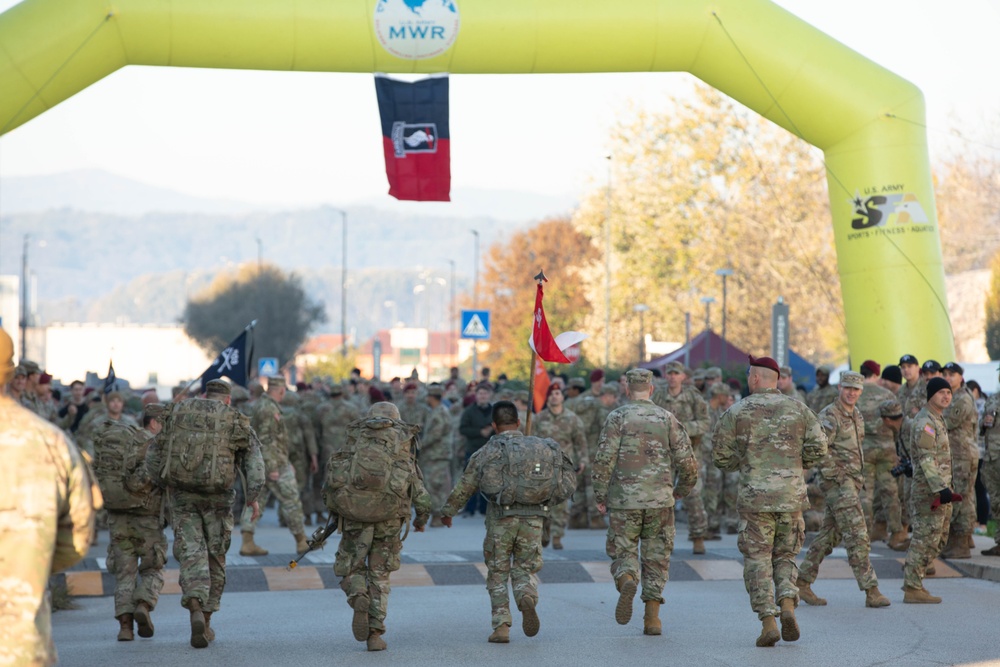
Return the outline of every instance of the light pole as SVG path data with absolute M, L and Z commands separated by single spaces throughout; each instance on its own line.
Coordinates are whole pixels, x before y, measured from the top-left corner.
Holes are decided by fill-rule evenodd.
M 699 300 L 705 305 L 705 332 L 709 331 L 710 327 L 710 308 L 711 304 L 715 302 L 715 297 L 703 297 Z
M 610 366 L 610 319 L 611 297 L 611 271 L 610 267 L 611 249 L 611 222 L 612 200 L 612 155 L 605 156 L 608 162 L 608 173 L 606 199 L 605 234 L 605 356 L 604 360 L 606 368 Z
M 721 268 L 715 271 L 715 274 L 722 277 L 722 332 L 721 332 L 723 343 L 721 357 L 721 364 L 724 369 L 726 364 L 727 346 L 726 324 L 727 312 L 727 277 L 734 274 L 733 269 L 727 268 Z
M 479 242 L 480 238 L 478 230 L 470 230 L 474 236 L 474 308 L 478 309 L 479 304 L 478 300 L 479 288 Z M 473 339 L 472 362 L 472 376 L 473 382 L 477 382 L 478 362 L 478 340 Z
M 640 364 L 646 361 L 645 348 L 645 344 L 644 317 L 644 313 L 650 309 L 646 304 L 638 304 L 633 307 L 634 311 L 639 313 L 640 325 L 639 357 L 639 362 Z

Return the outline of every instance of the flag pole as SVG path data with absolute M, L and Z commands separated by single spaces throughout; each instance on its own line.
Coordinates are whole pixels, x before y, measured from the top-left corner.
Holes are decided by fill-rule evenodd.
M 525 435 L 531 435 L 532 416 L 534 411 L 534 384 L 537 360 L 537 353 L 533 345 L 532 350 L 529 373 L 528 402 L 528 407 L 525 428 Z M 540 269 L 540 272 L 533 278 L 539 285 L 547 280 L 544 275 L 544 271 Z M 534 328 L 537 324 L 534 320 L 534 313 L 532 319 L 532 330 L 534 335 Z
M 188 395 L 191 389 L 196 383 L 200 382 L 203 373 L 190 382 L 187 386 L 172 399 L 172 402 L 175 403 L 183 399 L 184 396 Z M 246 331 L 252 331 L 259 320 L 255 319 L 243 329 Z

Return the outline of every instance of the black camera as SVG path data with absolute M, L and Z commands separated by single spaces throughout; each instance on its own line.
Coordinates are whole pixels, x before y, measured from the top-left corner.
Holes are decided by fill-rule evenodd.
M 912 477 L 913 471 L 912 462 L 908 459 L 904 459 L 897 465 L 890 470 L 890 474 L 895 478 L 905 475 L 907 477 Z

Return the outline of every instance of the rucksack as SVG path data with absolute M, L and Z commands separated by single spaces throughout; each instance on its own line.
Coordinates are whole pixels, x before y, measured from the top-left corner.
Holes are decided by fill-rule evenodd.
M 126 476 L 139 465 L 138 456 L 139 449 L 134 443 L 140 430 L 131 425 L 106 419 L 98 428 L 93 441 L 95 455 L 92 467 L 103 495 L 105 508 L 114 511 L 126 511 L 144 508 L 149 498 L 145 495 L 134 494 L 126 486 Z
M 160 477 L 165 485 L 188 491 L 202 493 L 219 493 L 229 491 L 235 484 L 237 452 L 249 446 L 249 419 L 220 401 L 197 398 L 191 398 L 173 406 L 164 421 L 164 428 L 160 436 L 163 455 L 163 466 Z
M 564 470 L 562 452 L 555 440 L 534 436 L 522 436 L 515 438 L 495 438 L 486 446 L 479 484 L 480 491 L 491 501 L 502 506 L 516 504 L 521 505 L 542 506 L 560 503 L 572 495 L 576 487 L 576 475 L 570 470 Z
M 415 462 L 416 442 L 415 437 L 421 428 L 385 417 L 370 417 L 350 423 L 347 428 L 347 442 L 344 449 L 335 452 L 329 459 L 323 493 L 326 506 L 345 519 L 371 523 L 410 516 L 412 484 L 417 474 Z

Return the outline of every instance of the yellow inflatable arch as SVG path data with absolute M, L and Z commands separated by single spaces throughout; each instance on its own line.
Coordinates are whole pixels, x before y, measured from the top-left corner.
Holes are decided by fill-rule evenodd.
M 309 71 L 422 73 L 533 73 L 687 71 L 824 151 L 850 350 L 855 365 L 868 357 L 887 364 L 904 353 L 947 361 L 954 357 L 925 131 L 923 94 L 914 86 L 766 0 L 251 0 L 27 0 L 0 15 L 0 134 L 6 133 L 118 69 L 130 65 Z

